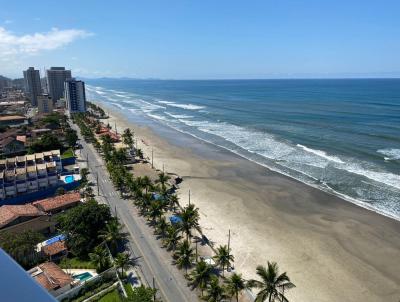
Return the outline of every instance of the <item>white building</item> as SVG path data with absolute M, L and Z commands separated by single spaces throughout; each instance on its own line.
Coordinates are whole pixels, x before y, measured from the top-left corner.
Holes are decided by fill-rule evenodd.
M 31 101 L 32 106 L 37 106 L 37 96 L 41 94 L 42 92 L 40 77 L 40 73 L 39 70 L 35 70 L 34 67 L 30 67 L 25 71 L 23 72 L 25 83 L 25 88 L 28 95 Z
M 58 175 L 62 170 L 62 165 L 60 153 L 60 149 L 46 152 L 14 157 L 0 160 L 0 199 L 4 199 L 16 196 L 21 194 L 38 191 L 58 184 Z
M 54 103 L 64 96 L 64 82 L 69 79 L 71 79 L 71 70 L 65 70 L 65 67 L 51 67 L 50 69 L 46 71 L 48 88 L 48 92 L 52 99 Z
M 65 83 L 65 96 L 64 96 L 66 104 L 66 108 L 69 114 L 74 113 L 82 112 L 86 112 L 86 102 L 85 85 L 83 81 L 76 80 L 73 78 L 74 79 L 67 80 Z

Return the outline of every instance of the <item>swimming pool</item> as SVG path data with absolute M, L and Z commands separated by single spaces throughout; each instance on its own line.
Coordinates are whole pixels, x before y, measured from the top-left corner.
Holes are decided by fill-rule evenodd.
M 65 183 L 70 183 L 74 182 L 74 176 L 72 175 L 69 175 L 65 176 L 65 180 L 64 178 Z
M 84 272 L 86 273 L 79 274 L 74 276 L 74 279 L 78 279 L 82 282 L 83 282 L 93 277 L 93 275 L 89 272 Z

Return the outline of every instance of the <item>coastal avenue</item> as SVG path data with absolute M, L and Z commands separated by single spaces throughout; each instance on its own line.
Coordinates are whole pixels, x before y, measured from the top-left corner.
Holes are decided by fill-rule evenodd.
M 83 148 L 81 151 L 82 158 L 89 157 L 89 168 L 93 178 L 98 176 L 100 195 L 96 199 L 101 199 L 110 206 L 111 210 L 115 213 L 115 209 L 121 223 L 124 224 L 130 236 L 130 242 L 129 246 L 131 253 L 135 258 L 140 257 L 140 268 L 148 286 L 152 286 L 153 276 L 155 279 L 155 285 L 163 301 L 177 302 L 184 301 L 197 301 L 198 299 L 195 291 L 191 291 L 186 285 L 187 281 L 176 267 L 171 265 L 171 257 L 162 249 L 161 249 L 155 238 L 141 221 L 136 221 L 133 215 L 133 206 L 131 200 L 124 200 L 120 198 L 120 194 L 115 190 L 104 167 L 102 159 L 94 149 L 92 145 L 86 143 L 82 137 L 78 128 L 73 124 L 71 124 L 72 128 L 76 130 Z

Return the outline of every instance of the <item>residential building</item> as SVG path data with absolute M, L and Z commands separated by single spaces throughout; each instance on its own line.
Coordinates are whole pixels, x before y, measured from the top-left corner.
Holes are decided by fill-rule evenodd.
M 52 262 L 47 262 L 39 265 L 29 270 L 28 272 L 34 280 L 40 284 L 43 288 L 47 289 L 48 292 L 55 297 L 71 289 L 71 283 L 75 282 L 71 276 L 63 271 L 59 266 Z
M 14 128 L 9 130 L 5 132 L 0 134 L 0 155 L 8 157 L 24 154 L 25 150 L 26 136 L 23 135 L 19 135 L 18 131 L 19 130 Z
M 25 88 L 31 102 L 32 106 L 37 106 L 37 96 L 41 94 L 42 92 L 40 77 L 40 73 L 39 70 L 35 70 L 34 67 L 30 67 L 25 71 L 23 72 L 24 76 L 25 84 Z
M 16 127 L 28 124 L 28 121 L 26 117 L 21 115 L 6 115 L 4 116 L 0 116 L 0 126 L 5 126 Z
M 83 81 L 77 80 L 73 78 L 74 79 L 67 80 L 65 83 L 65 96 L 64 96 L 66 103 L 66 108 L 69 114 L 74 113 L 82 112 L 86 112 L 86 101 L 85 84 Z
M 21 233 L 28 230 L 36 231 L 45 234 L 51 234 L 56 230 L 57 220 L 57 216 L 64 211 L 79 204 L 81 200 L 80 192 L 72 192 L 22 205 L 4 205 L 0 207 L 0 232 L 17 233 Z
M 41 252 L 46 256 L 52 261 L 56 260 L 66 255 L 68 251 L 65 240 L 66 236 L 62 234 L 53 237 L 42 242 L 38 244 L 37 245 L 36 250 L 37 252 Z
M 58 175 L 62 170 L 62 166 L 60 154 L 60 149 L 46 152 L 8 158 L 0 161 L 0 200 L 26 193 L 41 190 L 58 184 Z
M 64 82 L 69 79 L 71 79 L 71 70 L 66 70 L 65 67 L 51 67 L 50 69 L 46 71 L 48 87 L 48 92 L 54 102 L 56 102 L 61 98 L 64 96 Z
M 53 111 L 53 101 L 51 97 L 49 95 L 45 94 L 46 95 L 42 95 L 38 96 L 38 112 L 39 114 L 43 114 L 52 113 Z

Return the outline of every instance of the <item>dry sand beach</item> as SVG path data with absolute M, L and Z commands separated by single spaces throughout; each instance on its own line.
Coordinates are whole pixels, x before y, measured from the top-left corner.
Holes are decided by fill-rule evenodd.
M 258 264 L 265 265 L 268 260 L 278 262 L 281 270 L 286 271 L 297 287 L 288 294 L 290 301 L 319 301 L 323 302 L 350 301 L 389 301 L 398 302 L 400 298 L 400 222 L 380 215 L 276 173 L 225 150 L 163 126 L 151 129 L 124 115 L 116 110 L 111 110 L 109 123 L 114 126 L 114 120 L 118 125 L 118 132 L 128 127 L 133 128 L 138 139 L 138 145 L 148 157 L 154 149 L 154 167 L 161 169 L 164 164 L 166 171 L 180 175 L 184 180 L 180 186 L 179 193 L 183 204 L 188 201 L 188 191 L 191 190 L 192 201 L 200 208 L 202 229 L 207 236 L 217 244 L 226 244 L 228 229 L 232 231 L 231 247 L 235 258 L 235 268 L 247 278 L 255 277 L 255 269 Z

